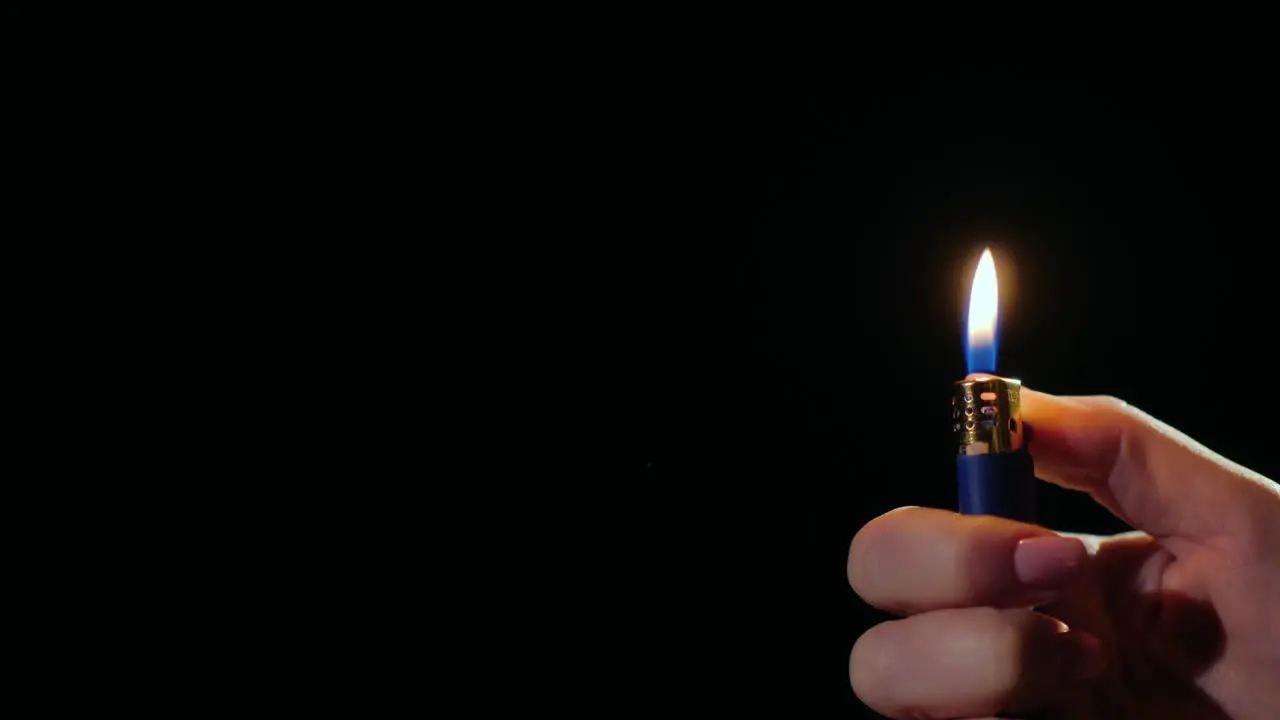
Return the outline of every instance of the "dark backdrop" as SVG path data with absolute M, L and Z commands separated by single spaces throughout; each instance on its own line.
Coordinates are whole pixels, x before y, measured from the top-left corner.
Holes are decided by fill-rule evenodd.
M 642 159 L 627 261 L 640 278 L 627 292 L 640 321 L 630 339 L 623 429 L 636 473 L 632 502 L 643 514 L 640 561 L 626 591 L 646 598 L 626 643 L 663 639 L 642 685 L 693 689 L 702 709 L 755 708 L 791 717 L 857 717 L 867 713 L 847 687 L 846 658 L 856 636 L 885 617 L 860 602 L 846 586 L 844 563 L 849 541 L 863 522 L 902 504 L 954 507 L 954 463 L 949 427 L 949 385 L 963 376 L 962 321 L 976 255 L 987 243 L 996 249 L 1003 304 L 999 371 L 1050 393 L 1116 394 L 1230 457 L 1275 478 L 1273 389 L 1275 326 L 1276 120 L 1264 71 L 1247 62 L 1152 61 L 1139 68 L 1035 68 L 938 66 L 924 73 L 891 72 L 853 61 L 747 75 L 717 71 L 637 88 L 634 136 L 655 154 Z M 1042 487 L 1043 523 L 1061 529 L 1109 532 L 1126 528 L 1079 495 Z

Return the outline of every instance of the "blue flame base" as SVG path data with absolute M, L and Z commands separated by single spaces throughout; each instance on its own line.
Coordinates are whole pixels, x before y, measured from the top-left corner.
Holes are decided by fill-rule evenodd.
M 1036 506 L 1034 462 L 1025 448 L 1014 452 L 959 456 L 957 462 L 960 513 L 968 515 L 993 515 L 1029 523 L 1035 523 Z
M 967 373 L 972 374 L 979 373 L 996 374 L 996 343 L 972 347 L 966 347 L 966 357 Z

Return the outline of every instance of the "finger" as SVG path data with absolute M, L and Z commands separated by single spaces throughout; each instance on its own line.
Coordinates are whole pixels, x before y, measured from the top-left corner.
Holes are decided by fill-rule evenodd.
M 873 606 L 902 615 L 938 609 L 982 605 L 998 607 L 1027 607 L 1048 602 L 1081 573 L 1088 555 L 1080 539 L 1063 537 L 1041 527 L 990 516 L 963 516 L 949 511 L 917 507 L 900 508 L 872 520 L 857 533 L 851 545 L 847 567 L 850 584 L 860 597 Z
M 1067 626 L 1052 618 L 1027 610 L 997 610 L 986 607 L 937 611 L 877 625 L 857 640 L 850 657 L 850 679 L 855 694 L 872 709 L 891 717 L 976 717 L 1041 708 L 1055 703 L 1084 680 L 1099 675 L 1105 664 L 1096 638 L 1083 633 L 1069 632 Z
M 1222 457 L 1165 424 L 1113 397 L 1059 397 L 1023 388 L 1021 397 L 1024 422 L 1031 427 L 1030 447 L 1039 477 L 1065 487 L 1086 491 L 1128 523 L 1159 538 L 1174 536 L 1203 540 L 1237 530 L 1258 514 L 1258 503 L 1272 512 L 1280 499 L 1280 488 L 1265 478 Z

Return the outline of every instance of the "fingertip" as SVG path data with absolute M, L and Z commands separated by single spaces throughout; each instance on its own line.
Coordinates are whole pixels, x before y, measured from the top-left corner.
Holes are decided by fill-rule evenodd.
M 1043 589 L 1023 584 L 1015 575 L 1014 556 L 1019 541 L 1031 537 L 1056 537 L 1052 530 L 999 517 L 962 515 L 953 511 L 922 507 L 902 507 L 875 518 L 857 532 L 850 547 L 847 569 L 848 582 L 857 595 L 873 607 L 903 615 L 939 608 L 991 605 L 1026 608 L 1028 602 L 1043 595 Z M 1048 552 L 1032 548 L 1033 557 L 1023 563 L 1038 581 L 1057 571 Z M 1063 554 L 1062 564 L 1069 565 L 1072 559 Z
M 848 670 L 851 689 L 860 700 L 870 706 L 878 703 L 877 693 L 885 687 L 886 683 L 895 679 L 895 674 L 892 670 L 891 653 L 881 651 L 879 637 L 887 631 L 891 631 L 895 620 L 873 626 L 856 639 L 850 653 Z
M 1036 438 L 1037 429 L 1042 425 L 1049 428 L 1064 424 L 1070 414 L 1068 410 L 1069 402 L 1058 396 L 1033 390 L 1025 387 L 1021 394 L 1021 418 L 1026 434 L 1026 439 L 1029 444 Z
M 1065 468 L 1094 469 L 1115 459 L 1118 440 L 1131 423 L 1132 416 L 1126 403 L 1110 396 L 1061 396 L 1030 390 L 1022 395 L 1022 421 L 1026 434 L 1026 441 L 1036 460 L 1037 470 L 1046 470 L 1050 475 L 1044 479 L 1071 487 L 1077 487 L 1075 482 L 1058 482 L 1058 471 Z
M 857 531 L 851 543 L 847 563 L 847 575 L 851 588 L 860 596 L 867 598 L 874 595 L 873 588 L 875 577 L 882 565 L 880 557 L 895 554 L 896 538 L 909 537 L 919 532 L 922 523 L 927 527 L 936 515 L 946 514 L 946 511 L 916 506 L 902 506 L 888 511 L 870 520 Z
M 1021 713 L 1052 706 L 1077 687 L 1080 680 L 1097 676 L 1105 666 L 1097 639 L 1071 630 L 1059 620 L 1024 609 L 998 610 L 988 607 L 941 610 L 879 624 L 865 632 L 855 643 L 850 655 L 849 676 L 854 693 L 870 708 L 890 717 L 988 717 L 999 708 Z
M 1023 387 L 1020 397 L 1023 417 L 1026 422 L 1033 422 L 1038 418 L 1050 418 L 1071 403 L 1064 397 Z
M 1126 412 L 1131 408 L 1127 402 L 1117 397 L 1108 395 L 1056 395 L 1023 386 L 1020 397 L 1024 419 L 1029 422 L 1038 417 L 1051 418 L 1067 412 L 1078 412 L 1083 411 L 1121 413 Z

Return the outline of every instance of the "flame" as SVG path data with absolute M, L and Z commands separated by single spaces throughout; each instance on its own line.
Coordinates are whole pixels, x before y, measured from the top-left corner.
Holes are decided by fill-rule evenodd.
M 966 358 L 969 373 L 995 373 L 997 339 L 996 335 L 998 320 L 998 288 L 995 264 L 990 248 L 984 250 L 975 273 L 972 285 L 967 324 Z

